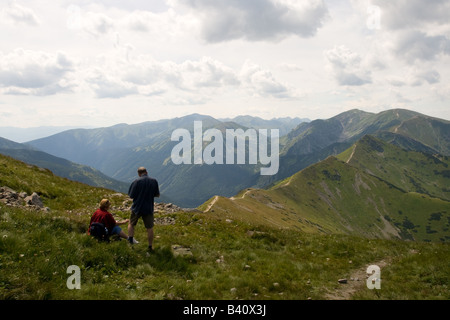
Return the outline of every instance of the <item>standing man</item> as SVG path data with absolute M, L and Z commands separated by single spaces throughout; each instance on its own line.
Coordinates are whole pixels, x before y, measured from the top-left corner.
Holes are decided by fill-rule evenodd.
M 147 230 L 149 250 L 150 252 L 154 251 L 152 247 L 154 235 L 153 229 L 154 223 L 154 197 L 159 197 L 160 195 L 158 184 L 157 180 L 148 176 L 147 168 L 141 167 L 137 169 L 139 177 L 131 184 L 129 189 L 128 194 L 133 201 L 128 229 L 129 242 L 133 244 L 134 234 L 134 230 L 139 218 L 141 217 Z

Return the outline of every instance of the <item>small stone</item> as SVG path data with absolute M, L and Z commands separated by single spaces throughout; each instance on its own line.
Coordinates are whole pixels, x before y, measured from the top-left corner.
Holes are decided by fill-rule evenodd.
M 339 279 L 338 282 L 342 284 L 346 284 L 347 283 L 347 279 L 343 278 L 344 279 Z
M 181 246 L 179 245 L 172 245 L 172 251 L 175 257 L 176 256 L 193 256 L 193 253 L 192 253 L 190 248 Z

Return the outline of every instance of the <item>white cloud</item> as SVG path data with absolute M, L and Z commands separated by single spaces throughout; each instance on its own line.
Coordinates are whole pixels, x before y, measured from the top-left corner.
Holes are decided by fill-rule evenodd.
M 85 65 L 82 77 L 87 87 L 94 92 L 97 98 L 119 98 L 134 94 L 139 94 L 147 96 L 158 96 L 175 101 L 177 105 L 182 101 L 196 103 L 210 100 L 230 90 L 238 92 L 246 92 L 251 96 L 281 99 L 295 99 L 301 97 L 295 88 L 277 80 L 271 71 L 249 61 L 246 61 L 240 70 L 236 70 L 211 57 L 203 57 L 197 60 L 189 60 L 179 63 L 171 61 L 158 61 L 146 55 L 134 56 L 128 60 L 115 55 L 101 56 Z
M 181 74 L 188 74 L 187 78 L 188 86 L 193 88 L 200 87 L 218 87 L 239 85 L 240 81 L 234 71 L 220 62 L 208 57 L 204 57 L 199 61 L 186 61 L 181 64 Z
M 450 55 L 450 39 L 443 35 L 429 36 L 425 32 L 413 30 L 407 30 L 403 31 L 397 32 L 392 43 L 392 49 L 395 55 L 405 61 L 411 64 L 424 61 L 435 60 L 440 54 Z
M 449 117 L 448 99 L 450 21 L 448 16 L 450 0 L 423 1 L 419 0 L 342 0 L 338 1 L 292 0 L 94 0 L 64 0 L 60 2 L 21 0 L 11 0 L 0 6 L 0 37 L 2 41 L 0 56 L 0 109 L 22 111 L 13 115 L 15 119 L 25 119 L 37 125 L 60 118 L 67 122 L 97 122 L 94 118 L 138 122 L 134 115 L 144 113 L 148 119 L 178 116 L 194 112 L 224 116 L 245 113 L 276 116 L 280 114 L 313 118 L 332 116 L 351 107 L 364 107 L 368 111 L 402 105 L 435 116 Z M 377 22 L 373 13 L 381 12 L 379 28 L 372 28 L 370 22 Z M 30 116 L 28 110 L 39 109 L 40 118 Z M 85 106 L 94 112 L 86 118 L 81 110 Z M 369 10 L 377 5 L 380 11 Z
M 325 57 L 329 68 L 333 76 L 339 85 L 358 86 L 364 85 L 372 82 L 370 70 L 364 65 L 360 56 L 356 53 L 344 46 L 337 46 L 332 49 L 325 52 Z
M 324 1 L 316 0 L 310 0 L 301 2 L 286 0 L 262 0 L 258 1 L 238 0 L 172 0 L 168 2 L 175 8 L 181 7 L 188 9 L 191 14 L 200 20 L 202 38 L 208 42 L 213 43 L 237 39 L 244 39 L 250 41 L 276 41 L 291 35 L 306 37 L 314 36 L 323 23 L 327 15 L 328 11 Z
M 55 54 L 51 54 L 41 51 L 34 51 L 21 49 L 17 49 L 7 55 L 0 52 L 0 86 L 3 93 L 8 94 L 41 95 L 49 95 L 69 90 L 73 85 L 72 81 L 70 77 L 70 72 L 73 71 L 73 62 L 67 57 L 65 53 L 59 52 Z
M 450 10 L 450 1 L 446 0 L 435 0 L 426 2 L 419 0 L 400 0 L 396 1 L 380 0 L 370 0 L 369 3 L 379 9 L 380 13 L 380 28 L 371 34 L 375 46 L 379 48 L 383 55 L 387 55 L 392 56 L 394 64 L 399 62 L 405 65 L 418 65 L 424 62 L 436 60 L 443 56 L 450 55 L 450 20 L 448 17 Z M 364 2 L 359 2 L 354 6 L 361 11 L 365 11 Z
M 181 34 L 185 34 L 196 28 L 196 23 L 182 15 L 176 13 L 172 8 L 162 13 L 157 13 L 149 11 L 134 11 L 125 15 L 119 19 L 119 24 L 132 31 L 151 34 L 153 42 L 155 36 L 158 40 L 163 39 L 167 39 L 167 37 L 173 37 Z
M 97 69 L 90 72 L 84 80 L 89 84 L 91 89 L 94 91 L 97 98 L 120 98 L 139 93 L 138 92 L 137 87 L 128 82 L 123 81 L 116 77 L 111 76 L 104 74 L 101 70 Z
M 169 94 L 175 92 L 192 92 L 201 96 L 201 89 L 212 91 L 239 85 L 239 79 L 234 71 L 220 62 L 208 57 L 204 57 L 198 60 L 187 60 L 181 63 L 177 63 L 170 61 L 158 61 L 147 55 L 134 56 L 128 60 L 113 54 L 108 56 L 100 56 L 84 66 L 83 78 L 86 83 L 95 93 L 98 98 L 118 98 L 133 94 L 140 94 L 148 96 L 156 96 Z
M 240 73 L 240 78 L 245 88 L 253 95 L 263 97 L 270 97 L 284 99 L 296 99 L 301 97 L 301 94 L 294 88 L 285 83 L 278 81 L 269 69 L 264 69 L 260 66 L 247 60 L 242 67 Z
M 304 70 L 299 65 L 291 63 L 279 63 L 277 67 L 281 70 L 287 72 L 294 72 Z
M 31 26 L 36 26 L 40 24 L 40 20 L 33 10 L 13 2 L 11 3 L 0 11 L 0 22 L 5 22 L 13 24 L 23 24 Z
M 396 87 L 409 86 L 415 87 L 420 86 L 426 83 L 431 84 L 435 84 L 440 82 L 441 77 L 440 73 L 435 70 L 431 69 L 421 69 L 416 67 L 412 67 L 405 75 L 401 76 L 390 76 L 387 78 L 387 82 Z
M 177 63 L 170 61 L 157 61 L 146 55 L 144 55 L 131 59 L 125 67 L 118 71 L 124 80 L 137 85 L 144 85 L 161 84 L 182 90 L 190 91 L 202 88 L 216 88 L 239 85 L 239 80 L 234 71 L 220 62 L 209 57 L 203 57 L 198 60 L 187 60 L 181 63 Z
M 398 0 L 394 1 L 386 0 L 372 0 L 372 4 L 378 6 L 381 10 L 382 14 L 381 18 L 382 28 L 386 28 L 390 30 L 409 29 L 414 29 L 427 27 L 431 25 L 433 26 L 441 24 L 449 24 L 450 1 L 444 0 L 434 0 L 425 2 L 422 0 Z
M 83 17 L 83 30 L 92 35 L 96 37 L 107 34 L 113 31 L 115 27 L 115 21 L 104 13 L 87 12 Z

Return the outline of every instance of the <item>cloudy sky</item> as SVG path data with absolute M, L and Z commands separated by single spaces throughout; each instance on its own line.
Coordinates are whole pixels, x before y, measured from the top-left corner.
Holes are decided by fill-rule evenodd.
M 96 0 L 45 1 L 37 0 L 0 0 L 0 126 L 32 127 L 37 126 L 107 126 L 119 123 L 134 123 L 200 113 L 218 117 L 230 117 L 245 114 L 268 118 L 289 116 L 293 117 L 328 118 L 346 110 L 357 108 L 372 112 L 395 108 L 405 108 L 450 120 L 450 1 L 432 0 L 323 0 Z

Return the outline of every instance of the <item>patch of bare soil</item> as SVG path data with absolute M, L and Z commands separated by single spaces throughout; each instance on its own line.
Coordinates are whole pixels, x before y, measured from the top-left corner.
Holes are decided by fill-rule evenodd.
M 377 265 L 381 270 L 390 263 L 388 258 L 387 258 L 380 261 L 369 264 L 357 270 L 353 271 L 349 278 L 344 278 L 336 280 L 337 285 L 334 291 L 329 292 L 325 295 L 325 299 L 330 300 L 348 300 L 358 291 L 366 288 L 366 279 L 370 276 L 367 272 L 367 268 L 371 265 Z

